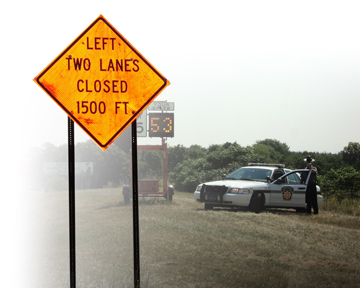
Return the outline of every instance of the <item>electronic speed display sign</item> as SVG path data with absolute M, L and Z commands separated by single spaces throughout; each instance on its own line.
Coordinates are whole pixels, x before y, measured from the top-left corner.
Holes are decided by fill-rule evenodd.
M 149 137 L 162 137 L 164 138 L 169 137 L 174 137 L 174 113 L 149 113 Z
M 131 45 L 101 14 L 97 19 L 33 80 L 68 114 L 68 116 L 76 123 L 104 150 L 114 141 L 117 136 L 139 116 L 170 82 L 146 60 L 144 56 Z

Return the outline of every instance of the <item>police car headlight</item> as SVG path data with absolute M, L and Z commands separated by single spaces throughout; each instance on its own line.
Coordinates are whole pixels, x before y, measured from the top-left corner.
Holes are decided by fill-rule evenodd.
M 202 187 L 202 185 L 198 185 L 196 189 L 196 191 L 200 192 Z
M 227 192 L 228 193 L 234 194 L 238 194 L 239 193 L 241 189 L 237 188 L 229 188 Z
M 236 188 L 229 188 L 227 192 L 227 193 L 238 194 L 248 194 L 252 193 L 252 189 L 244 188 L 246 189 Z

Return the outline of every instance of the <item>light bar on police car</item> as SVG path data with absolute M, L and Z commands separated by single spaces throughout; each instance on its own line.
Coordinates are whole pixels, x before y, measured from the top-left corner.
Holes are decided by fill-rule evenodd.
M 285 168 L 285 164 L 278 164 L 262 163 L 248 163 L 248 166 L 271 166 L 281 168 Z

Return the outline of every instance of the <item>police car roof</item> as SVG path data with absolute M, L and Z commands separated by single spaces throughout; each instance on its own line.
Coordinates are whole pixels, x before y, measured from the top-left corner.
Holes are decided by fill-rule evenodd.
M 248 166 L 253 166 L 266 167 L 270 167 L 285 168 L 285 165 L 283 164 L 278 164 L 262 163 L 248 163 Z

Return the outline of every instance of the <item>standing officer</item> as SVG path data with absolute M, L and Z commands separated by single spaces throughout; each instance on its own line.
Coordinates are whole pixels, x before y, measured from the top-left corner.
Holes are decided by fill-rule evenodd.
M 305 198 L 307 205 L 307 214 L 311 214 L 311 209 L 312 207 L 316 216 L 318 213 L 317 192 L 316 188 L 317 180 L 317 168 L 313 166 L 312 162 L 316 161 L 309 156 L 303 160 L 306 161 L 307 165 L 308 166 L 304 169 L 309 169 L 309 171 L 310 175 L 308 184 L 306 190 L 306 200 Z

